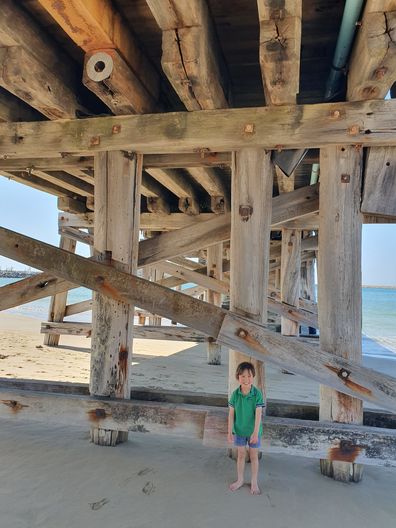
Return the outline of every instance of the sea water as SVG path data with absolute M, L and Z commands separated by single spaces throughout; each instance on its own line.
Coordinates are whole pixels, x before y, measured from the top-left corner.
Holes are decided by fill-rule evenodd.
M 362 291 L 362 317 L 363 349 L 364 355 L 380 357 L 393 357 L 396 361 L 396 288 L 364 287 Z M 7 312 L 37 318 L 43 321 L 47 321 L 49 305 L 49 298 L 44 298 L 7 310 Z M 91 298 L 91 290 L 80 287 L 69 291 L 67 300 L 68 304 L 80 302 Z M 65 321 L 72 321 L 87 322 L 91 321 L 91 311 L 69 316 Z M 21 279 L 0 278 L 0 287 Z

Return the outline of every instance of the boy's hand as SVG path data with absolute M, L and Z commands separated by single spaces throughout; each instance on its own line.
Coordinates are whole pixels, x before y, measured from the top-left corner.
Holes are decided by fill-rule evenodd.
M 250 438 L 250 443 L 256 444 L 258 441 L 258 434 L 255 434 L 253 433 Z
M 233 442 L 233 435 L 230 433 L 228 433 L 227 436 L 227 442 L 230 444 L 234 443 Z

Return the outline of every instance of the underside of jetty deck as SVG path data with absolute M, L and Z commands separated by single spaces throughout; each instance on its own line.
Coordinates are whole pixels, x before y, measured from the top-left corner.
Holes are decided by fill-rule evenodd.
M 224 354 L 229 354 L 229 392 L 235 389 L 234 369 L 244 359 L 255 363 L 257 385 L 265 392 L 265 362 L 321 382 L 320 404 L 317 417 L 275 406 L 265 421 L 264 450 L 319 458 L 323 474 L 339 480 L 360 481 L 364 464 L 396 465 L 396 379 L 361 366 L 361 241 L 362 223 L 396 223 L 396 27 L 396 0 L 69 0 L 2 0 L 0 10 L 0 175 L 58 197 L 60 248 L 0 227 L 0 253 L 43 272 L 0 289 L 0 311 L 51 295 L 48 320 L 41 325 L 46 345 L 56 346 L 64 333 L 92 337 L 89 394 L 58 385 L 0 382 L 0 416 L 87 425 L 93 442 L 110 446 L 126 440 L 130 431 L 178 434 L 201 439 L 207 446 L 226 446 L 226 409 L 205 400 L 192 404 L 185 395 L 175 403 L 157 395 L 157 401 L 137 399 L 130 382 L 134 337 L 205 342 L 208 364 L 220 364 Z M 81 285 L 93 290 L 93 299 L 68 305 L 66 292 Z M 385 410 L 381 419 L 363 422 L 363 400 Z M 64 322 L 65 317 L 92 310 L 92 324 Z M 76 242 L 90 246 L 90 259 L 76 255 Z M 300 340 L 301 330 L 321 338 Z M 317 267 L 318 299 L 314 287 Z M 182 325 L 161 324 L 165 319 Z

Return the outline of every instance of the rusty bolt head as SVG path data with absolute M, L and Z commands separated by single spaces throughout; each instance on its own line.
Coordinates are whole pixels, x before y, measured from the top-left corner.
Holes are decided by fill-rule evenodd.
M 245 338 L 247 337 L 247 332 L 245 330 L 241 329 L 239 329 L 237 333 L 238 337 Z
M 249 124 L 245 124 L 244 129 L 244 133 L 247 134 L 254 134 L 255 130 L 255 125 L 252 123 L 247 123 Z
M 380 80 L 384 77 L 388 70 L 388 68 L 384 66 L 381 67 L 376 69 L 374 73 L 374 77 L 376 80 Z
M 93 146 L 100 145 L 100 137 L 98 136 L 93 136 L 90 141 L 90 145 Z
M 335 118 L 339 118 L 341 116 L 341 112 L 339 110 L 335 110 L 331 112 L 331 117 Z
M 351 126 L 348 129 L 348 134 L 351 135 L 358 135 L 360 131 L 360 129 L 359 125 L 356 124 Z
M 350 181 L 350 175 L 348 174 L 342 174 L 341 177 L 341 182 L 344 183 L 349 183 Z
M 112 134 L 119 134 L 121 131 L 121 125 L 119 124 L 117 125 L 113 125 L 112 130 Z
M 351 372 L 346 369 L 342 368 L 341 368 L 338 374 L 339 377 L 343 379 L 347 379 L 350 376 Z

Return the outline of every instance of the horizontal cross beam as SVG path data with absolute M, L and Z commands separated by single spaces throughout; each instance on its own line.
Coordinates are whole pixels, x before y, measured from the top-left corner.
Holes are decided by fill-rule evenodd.
M 77 120 L 62 120 L 25 123 L 0 123 L 0 156 L 15 158 L 37 157 L 37 146 L 44 155 L 62 153 L 89 153 L 112 150 L 130 150 L 140 153 L 179 153 L 196 151 L 230 151 L 248 147 L 260 147 L 268 149 L 296 149 L 344 144 L 372 146 L 396 146 L 396 126 L 393 117 L 396 113 L 396 100 L 371 100 L 367 101 L 234 109 L 211 110 L 188 112 L 102 117 Z

